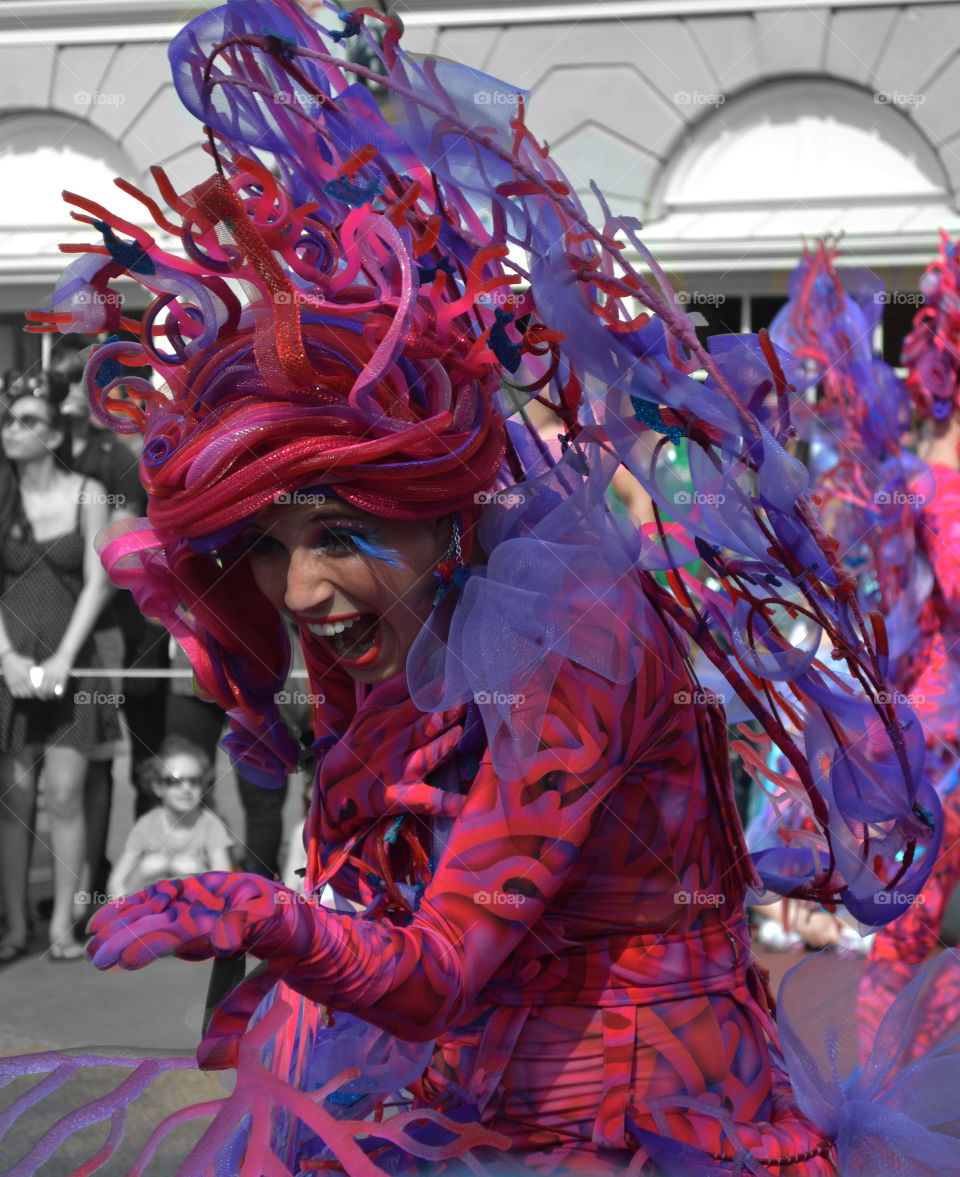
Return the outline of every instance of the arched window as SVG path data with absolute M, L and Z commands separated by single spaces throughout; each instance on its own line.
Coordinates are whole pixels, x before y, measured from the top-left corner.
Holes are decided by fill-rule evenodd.
M 803 240 L 842 232 L 852 263 L 874 268 L 891 291 L 916 291 L 920 273 L 937 252 L 940 228 L 957 233 L 960 217 L 951 206 L 947 179 L 934 149 L 904 110 L 876 94 L 842 82 L 794 79 L 768 83 L 733 98 L 703 94 L 704 115 L 677 148 L 655 184 L 644 236 L 657 257 L 687 290 L 711 327 L 718 311 L 710 299 L 726 295 L 725 324 L 714 329 L 729 330 L 734 316 L 742 329 L 756 330 L 767 324 L 786 297 L 786 278 L 800 255 Z M 887 353 L 896 361 L 900 340 L 916 307 L 891 300 L 884 313 Z
M 112 184 L 114 176 L 133 177 L 137 170 L 123 149 L 94 126 L 58 113 L 37 112 L 16 114 L 0 118 L 0 223 L 6 230 L 15 225 L 24 228 L 70 224 L 69 211 L 60 196 L 62 188 L 68 188 L 104 202 L 139 221 L 143 219 L 143 209 Z
M 696 211 L 749 209 L 770 213 L 795 211 L 796 220 L 832 229 L 887 231 L 901 223 L 906 227 L 912 222 L 881 215 L 881 209 L 897 205 L 902 217 L 908 205 L 916 215 L 922 207 L 947 211 L 947 182 L 933 148 L 900 109 L 859 88 L 837 82 L 813 81 L 784 81 L 763 86 L 731 100 L 712 104 L 665 170 L 655 190 L 653 216 L 658 218 Z M 863 213 L 856 226 L 833 224 L 832 215 L 842 210 Z M 759 218 L 744 220 L 744 226 L 763 227 Z
M 0 374 L 11 369 L 27 373 L 41 366 L 41 346 L 49 337 L 24 334 L 24 311 L 46 300 L 68 258 L 58 250 L 61 241 L 91 241 L 91 228 L 73 221 L 60 193 L 65 188 L 93 199 L 136 222 L 145 221 L 145 209 L 113 184 L 114 176 L 134 177 L 136 169 L 123 149 L 92 125 L 62 114 L 49 112 L 23 112 L 0 117 Z

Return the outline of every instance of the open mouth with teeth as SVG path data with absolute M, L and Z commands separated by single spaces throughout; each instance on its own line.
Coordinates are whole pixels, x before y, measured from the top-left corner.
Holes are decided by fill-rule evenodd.
M 306 628 L 329 645 L 336 656 L 344 661 L 354 662 L 360 659 L 367 661 L 372 660 L 379 651 L 380 641 L 380 628 L 378 615 L 373 613 L 361 613 L 351 617 L 329 622 L 308 624 Z

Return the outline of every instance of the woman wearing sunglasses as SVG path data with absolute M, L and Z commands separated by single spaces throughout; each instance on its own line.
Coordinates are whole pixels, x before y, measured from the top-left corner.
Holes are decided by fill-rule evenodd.
M 71 678 L 72 667 L 94 664 L 91 629 L 112 589 L 96 554 L 94 539 L 108 519 L 107 495 L 100 484 L 70 471 L 64 461 L 70 441 L 57 407 L 46 399 L 30 395 L 15 398 L 0 422 L 0 440 L 8 467 L 9 492 L 4 496 L 0 526 L 0 671 L 0 885 L 7 928 L 0 946 L 0 963 L 6 963 L 25 953 L 28 939 L 27 876 L 38 773 L 44 767 L 44 795 L 49 822 L 54 881 L 53 909 L 49 927 L 50 957 L 62 961 L 80 959 L 83 949 L 73 936 L 74 906 L 84 855 L 83 785 L 88 755 L 97 744 L 119 737 L 115 700 L 111 706 L 106 680 Z

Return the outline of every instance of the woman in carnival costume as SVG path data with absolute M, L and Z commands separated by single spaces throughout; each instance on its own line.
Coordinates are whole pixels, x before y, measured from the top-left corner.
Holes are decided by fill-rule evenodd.
M 884 305 L 881 279 L 864 268 L 836 265 L 840 242 L 828 238 L 807 249 L 789 281 L 789 299 L 770 327 L 771 339 L 798 361 L 797 389 L 802 393 L 817 388 L 815 400 L 796 400 L 791 417 L 808 446 L 812 488 L 843 562 L 858 578 L 858 598 L 863 615 L 877 612 L 884 618 L 892 684 L 904 698 L 913 682 L 911 664 L 920 634 L 920 618 L 932 586 L 923 539 L 923 503 L 933 496 L 929 468 L 906 447 L 905 439 L 913 426 L 909 392 L 890 366 L 873 354 L 872 340 Z M 803 793 L 789 785 L 777 790 L 746 832 L 751 850 L 803 828 L 810 834 L 816 826 Z M 802 904 L 791 915 L 791 924 L 807 938 L 814 927 L 834 943 L 851 943 L 841 922 Z
M 921 285 L 927 300 L 904 344 L 903 359 L 910 366 L 905 386 L 888 366 L 872 355 L 871 340 L 883 306 L 881 279 L 863 269 L 834 268 L 837 246 L 827 242 L 806 253 L 791 281 L 790 301 L 770 330 L 773 339 L 803 362 L 809 383 L 820 382 L 821 397 L 809 418 L 814 482 L 846 562 L 859 573 L 859 592 L 863 611 L 877 610 L 884 616 L 891 663 L 890 682 L 921 719 L 928 750 L 926 769 L 942 800 L 944 815 L 942 846 L 923 891 L 873 938 L 861 980 L 857 1013 L 863 1054 L 869 1051 L 884 1015 L 930 954 L 939 948 L 945 909 L 960 876 L 960 798 L 956 793 L 960 740 L 956 703 L 960 682 L 960 505 L 960 422 L 955 403 L 960 374 L 960 297 L 956 249 L 944 237 L 939 258 L 928 270 Z M 915 1027 L 915 1052 L 927 1050 L 960 1015 L 960 968 L 944 969 L 936 1000 L 927 1004 L 924 1021 Z M 929 465 L 906 447 L 916 417 L 933 431 L 921 447 Z
M 238 1080 L 180 1173 L 588 1172 L 819 1177 L 910 1157 L 910 1173 L 941 1172 L 960 1162 L 939 1074 L 898 1074 L 897 1045 L 910 1031 L 915 986 L 888 1019 L 875 1059 L 846 1085 L 787 1013 L 817 993 L 816 980 L 787 984 L 779 1018 L 751 955 L 742 902 L 751 884 L 845 906 L 867 924 L 889 916 L 884 897 L 918 889 L 937 841 L 938 799 L 923 779 L 923 742 L 907 708 L 885 693 L 881 624 L 868 623 L 806 496 L 806 472 L 782 447 L 790 435 L 787 377 L 769 340 L 722 339 L 708 356 L 629 220 L 608 214 L 597 229 L 523 121 L 523 96 L 495 79 L 446 63 L 405 59 L 394 21 L 364 8 L 318 27 L 290 1 L 236 0 L 191 22 L 170 49 L 180 98 L 205 123 L 218 174 L 185 194 L 154 172 L 170 214 L 141 194 L 158 227 L 182 243 L 182 255 L 81 197 L 70 197 L 103 238 L 67 271 L 44 318 L 60 329 L 128 331 L 95 352 L 85 375 L 98 415 L 119 431 L 143 430 L 148 519 L 113 527 L 101 543 L 105 565 L 185 647 L 202 688 L 230 712 L 229 750 L 248 778 L 276 786 L 298 757 L 274 705 L 290 659 L 283 615 L 296 625 L 310 674 L 319 765 L 307 831 L 306 900 L 257 876 L 216 873 L 158 884 L 95 917 L 90 952 L 98 967 L 139 968 L 167 952 L 192 960 L 249 954 L 265 962 L 219 1006 L 199 1051 L 203 1067 L 238 1067 Z M 731 799 L 724 722 L 690 672 L 691 639 L 721 670 L 792 764 L 816 814 L 817 842 L 749 859 Z M 664 446 L 685 434 L 694 486 L 683 521 L 639 535 L 604 506 L 605 485 L 622 461 L 662 509 L 680 513 Z M 549 404 L 567 423 L 564 455 L 555 464 L 520 419 L 504 420 L 500 380 Z M 124 273 L 155 294 L 140 325 L 89 295 Z M 855 689 L 815 658 L 822 630 L 849 670 Z M 345 62 L 340 41 L 365 37 L 377 70 Z M 681 570 L 699 554 L 724 588 L 712 592 Z M 809 617 L 813 639 L 797 649 L 782 635 L 797 613 Z M 147 361 L 166 379 L 163 395 L 123 371 Z M 808 712 L 802 750 L 786 730 L 799 701 Z M 398 121 L 386 122 L 365 81 L 389 92 Z M 128 1091 L 86 1115 L 119 1115 Z M 42 1072 L 51 1056 L 3 1065 Z M 315 900 L 330 883 L 337 910 Z M 124 384 L 146 411 L 114 394 Z M 380 21 L 382 46 L 363 26 Z
M 925 300 L 903 345 L 902 361 L 908 369 L 906 384 L 912 399 L 913 409 L 926 434 L 919 449 L 929 471 L 926 481 L 911 486 L 916 504 L 923 508 L 919 544 L 932 573 L 932 582 L 920 618 L 921 640 L 913 646 L 905 675 L 923 723 L 936 770 L 943 776 L 960 754 L 960 716 L 955 705 L 960 689 L 960 434 L 960 245 L 942 234 L 939 257 L 928 268 L 920 284 Z
M 927 434 L 919 450 L 926 461 L 906 479 L 899 495 L 889 488 L 884 506 L 893 505 L 894 516 L 912 514 L 913 527 L 904 527 L 876 556 L 875 564 L 900 576 L 899 616 L 887 631 L 900 632 L 894 681 L 906 695 L 924 728 L 927 744 L 927 767 L 945 810 L 940 852 L 924 888 L 907 911 L 876 933 L 861 980 L 858 1013 L 862 1045 L 867 1050 L 887 1009 L 931 954 L 939 949 L 947 906 L 960 879 L 960 729 L 957 702 L 960 697 L 960 390 L 960 260 L 957 246 L 943 235 L 939 254 L 920 282 L 927 303 L 916 314 L 901 355 L 907 370 L 908 403 Z M 916 1031 L 915 1051 L 926 1051 L 960 1015 L 960 966 L 954 964 L 941 979 L 939 992 Z M 914 536 L 914 567 L 894 569 L 896 551 L 902 551 Z

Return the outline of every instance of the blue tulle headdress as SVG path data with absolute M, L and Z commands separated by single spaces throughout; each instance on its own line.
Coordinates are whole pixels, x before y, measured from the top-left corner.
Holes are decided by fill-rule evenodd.
M 790 299 L 771 325 L 771 338 L 802 361 L 802 388 L 819 387 L 817 403 L 797 402 L 793 416 L 801 434 L 810 446 L 810 467 L 818 500 L 828 506 L 832 535 L 837 541 L 845 564 L 858 576 L 857 594 L 863 614 L 879 612 L 885 620 L 891 681 L 900 682 L 899 662 L 919 641 L 919 617 L 932 588 L 932 577 L 920 538 L 924 504 L 933 498 L 933 481 L 928 467 L 902 443 L 912 427 L 911 397 L 891 367 L 873 354 L 872 341 L 884 303 L 883 284 L 875 274 L 860 268 L 835 266 L 839 244 L 825 240 L 806 252 L 790 279 Z

